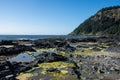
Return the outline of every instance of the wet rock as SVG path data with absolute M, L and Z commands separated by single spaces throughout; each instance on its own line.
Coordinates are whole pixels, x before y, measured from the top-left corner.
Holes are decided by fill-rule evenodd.
M 76 50 L 76 47 L 69 44 L 65 41 L 66 42 L 60 42 L 60 43 L 56 45 L 56 49 L 62 51 L 68 52 L 72 52 Z
M 56 41 L 56 39 L 38 39 L 40 40 L 36 40 L 33 42 L 34 46 L 34 47 L 41 48 L 55 48 L 55 44 L 54 44 Z
M 110 52 L 120 53 L 120 45 L 116 44 L 118 45 L 115 44 L 113 45 L 112 45 L 105 50 L 105 51 Z
M 36 51 L 31 47 L 30 47 L 22 45 L 16 45 L 13 47 L 8 48 L 2 47 L 0 49 L 0 55 L 9 55 L 18 54 L 25 51 Z
M 98 66 L 93 66 L 93 67 L 96 73 L 98 70 Z
M 32 61 L 31 59 L 28 63 L 28 61 L 24 61 L 20 60 L 22 61 L 18 60 L 20 61 L 14 60 L 10 62 L 8 61 L 6 64 L 8 65 L 5 67 L 4 65 L 3 68 L 1 66 L 2 70 L 1 68 L 2 71 L 4 68 L 10 67 L 8 68 L 11 70 L 7 71 L 7 73 L 10 72 L 11 72 L 16 75 L 23 71 L 29 70 L 34 66 L 39 63 L 48 62 L 62 61 L 66 61 L 69 60 L 65 57 L 60 55 L 53 52 L 45 52 L 47 53 L 42 53 L 37 56 L 34 57 Z M 52 72 L 53 71 L 58 71 L 54 69 L 49 69 L 47 70 Z M 7 76 L 9 75 L 7 74 L 6 73 L 6 69 L 5 71 L 4 69 L 5 72 L 1 72 L 5 74 L 2 75 Z M 30 57 L 32 56 L 28 56 L 26 57 Z M 4 64 L 6 63 L 4 62 L 3 62 Z M 25 54 L 20 54 L 23 55 Z
M 89 46 L 83 45 L 77 45 L 77 48 L 89 48 Z
M 17 45 L 17 43 L 15 43 L 11 40 L 2 40 L 0 43 L 0 45 Z
M 12 79 L 13 80 L 17 80 L 15 79 L 16 75 L 14 72 L 14 70 L 12 64 L 8 61 L 3 60 L 1 61 L 0 62 L 0 80 L 8 80 Z
M 53 72 L 60 73 L 60 71 L 59 70 L 54 68 L 51 68 L 46 70 L 48 72 Z
M 99 71 L 101 73 L 106 73 L 106 68 L 105 67 L 101 67 Z
M 57 50 L 69 52 L 74 51 L 76 48 L 71 45 L 67 42 L 70 42 L 65 39 L 61 40 L 62 39 L 41 39 L 43 40 L 38 40 L 34 41 L 34 45 L 35 43 L 34 47 L 41 48 L 56 48 Z
M 120 71 L 120 66 L 115 66 L 115 71 Z
M 65 57 L 61 55 L 51 52 L 50 53 L 48 52 L 49 53 L 44 53 L 39 55 L 39 60 L 40 64 L 42 62 L 48 62 L 61 61 L 67 61 L 68 60 L 67 57 Z
M 90 48 L 95 51 L 98 51 L 102 50 L 98 47 L 92 47 L 94 48 Z

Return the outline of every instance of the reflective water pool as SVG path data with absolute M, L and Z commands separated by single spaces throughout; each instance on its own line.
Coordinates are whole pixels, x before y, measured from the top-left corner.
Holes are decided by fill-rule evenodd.
M 30 55 L 26 53 L 22 53 L 8 60 L 11 62 L 30 62 L 34 60 L 34 56 Z

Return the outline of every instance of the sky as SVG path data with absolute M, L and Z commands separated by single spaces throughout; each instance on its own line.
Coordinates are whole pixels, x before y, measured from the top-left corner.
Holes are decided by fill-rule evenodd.
M 0 34 L 19 35 L 65 35 L 71 32 L 83 22 L 88 18 L 93 15 L 99 10 L 102 8 L 111 6 L 120 5 L 120 0 L 0 0 Z

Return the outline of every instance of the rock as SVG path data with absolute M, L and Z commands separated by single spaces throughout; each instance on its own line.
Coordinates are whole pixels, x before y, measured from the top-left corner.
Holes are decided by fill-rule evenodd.
M 39 60 L 40 64 L 42 62 L 48 62 L 61 61 L 67 61 L 67 57 L 65 57 L 61 55 L 51 52 L 50 53 L 48 52 L 49 53 L 44 53 L 39 55 Z
M 33 44 L 34 44 L 34 47 L 41 48 L 54 48 L 54 45 L 52 40 L 48 39 L 41 39 L 39 40 L 35 40 Z
M 120 66 L 115 66 L 114 70 L 115 68 L 115 71 L 120 71 Z
M 2 40 L 0 43 L 0 45 L 17 45 L 17 43 L 15 43 L 11 40 Z
M 48 72 L 53 72 L 60 73 L 60 71 L 59 70 L 54 68 L 51 68 L 46 70 Z
M 41 48 L 56 48 L 58 50 L 62 51 L 71 52 L 75 50 L 76 48 L 71 45 L 67 42 L 70 42 L 65 39 L 61 40 L 62 39 L 40 39 L 42 40 L 38 40 L 34 41 L 34 45 L 35 43 L 34 47 Z
M 94 38 L 90 37 L 92 38 L 88 37 L 90 38 L 84 38 L 78 41 L 81 42 L 97 42 L 97 38 Z
M 47 62 L 63 61 L 65 61 L 69 60 L 65 57 L 60 55 L 53 52 L 45 52 L 47 53 L 42 53 L 38 55 L 34 61 L 26 62 L 20 61 L 16 62 L 18 61 L 10 61 L 12 62 L 8 61 L 4 61 L 6 60 L 0 61 L 0 79 L 4 79 L 3 78 L 10 80 L 8 79 L 13 79 L 16 80 L 14 79 L 20 72 L 24 71 L 29 70 L 34 66 L 36 65 L 36 63 L 37 65 L 39 60 L 39 64 L 40 63 Z M 59 70 L 52 68 L 51 68 L 46 71 L 48 72 L 61 72 Z
M 105 50 L 107 52 L 114 52 L 119 54 L 120 52 L 120 45 L 116 44 L 114 44 L 112 45 Z
M 16 45 L 13 47 L 8 48 L 2 47 L 0 49 L 0 55 L 9 55 L 18 54 L 25 51 L 36 51 L 31 47 L 30 47 L 22 45 Z
M 65 41 L 66 42 L 62 42 L 57 45 L 56 46 L 57 50 L 68 52 L 72 52 L 76 50 L 76 47 L 69 44 Z
M 98 66 L 93 66 L 94 69 L 97 73 L 98 69 Z
M 8 80 L 12 79 L 13 80 L 17 80 L 15 78 L 16 76 L 14 72 L 14 69 L 11 63 L 8 61 L 2 60 L 4 61 L 0 61 L 0 80 Z M 12 68 L 11 69 L 11 67 L 12 67 Z
M 96 51 L 100 51 L 101 49 L 97 47 L 93 47 L 92 50 Z

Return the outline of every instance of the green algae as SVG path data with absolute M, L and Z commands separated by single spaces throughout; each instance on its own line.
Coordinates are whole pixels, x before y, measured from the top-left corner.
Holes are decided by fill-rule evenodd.
M 33 67 L 32 69 L 25 72 L 21 72 L 18 77 L 18 79 L 22 80 L 21 79 L 23 76 L 24 80 L 26 80 L 31 77 L 34 76 L 41 74 L 44 75 L 49 75 L 53 77 L 53 79 L 51 80 L 62 80 L 60 79 L 66 80 L 64 78 L 66 77 L 64 76 L 65 74 L 67 78 L 68 78 L 72 77 L 68 74 L 68 69 L 66 68 L 70 67 L 74 67 L 75 66 L 71 63 L 64 62 L 58 61 L 60 62 L 51 62 L 47 63 L 49 62 L 46 63 L 38 64 L 38 67 Z M 59 73 L 53 72 L 47 72 L 47 69 L 51 69 L 49 68 L 54 68 L 60 70 L 60 72 Z M 29 73 L 32 71 L 36 69 L 37 69 L 40 68 L 42 69 L 42 71 L 35 73 L 31 74 L 33 73 Z
M 75 66 L 71 63 L 64 62 L 58 61 L 60 62 L 54 62 L 46 63 L 38 64 L 38 67 L 41 68 L 47 69 L 48 68 L 57 68 L 57 69 L 69 67 L 73 67 Z

